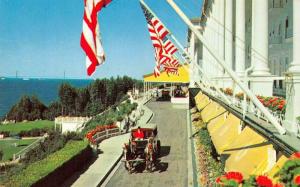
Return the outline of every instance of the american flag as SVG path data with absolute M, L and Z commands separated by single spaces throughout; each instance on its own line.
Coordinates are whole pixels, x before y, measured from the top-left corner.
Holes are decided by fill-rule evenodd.
M 177 68 L 178 70 L 178 65 L 173 56 L 174 53 L 178 50 L 175 46 L 166 36 L 170 33 L 169 32 L 157 18 L 142 4 L 141 3 L 141 7 L 145 15 L 148 26 L 148 30 L 150 34 L 150 37 L 152 41 L 155 52 L 156 65 L 154 69 L 154 74 L 156 77 L 160 75 L 160 72 L 161 66 L 167 66 L 170 68 L 165 68 L 166 71 L 169 70 L 172 65 L 172 69 L 174 72 Z
M 170 74 L 179 75 L 178 70 L 179 65 L 179 61 L 175 58 L 172 58 L 172 60 L 168 62 L 164 65 L 164 69 L 167 74 Z
M 81 36 L 80 44 L 86 54 L 86 63 L 87 73 L 89 76 L 93 74 L 95 70 L 97 65 L 103 64 L 105 57 L 104 51 L 102 45 L 100 41 L 99 28 L 98 18 L 97 15 L 100 10 L 111 2 L 111 0 L 84 0 L 84 7 L 83 26 L 83 30 Z

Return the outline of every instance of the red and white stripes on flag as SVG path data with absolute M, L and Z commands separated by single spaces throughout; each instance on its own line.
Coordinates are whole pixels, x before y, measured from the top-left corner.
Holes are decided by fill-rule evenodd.
M 103 48 L 100 39 L 98 17 L 97 18 L 98 13 L 100 10 L 111 2 L 111 0 L 84 0 L 84 7 L 83 26 L 83 30 L 81 36 L 80 44 L 86 54 L 86 63 L 87 73 L 89 76 L 93 74 L 97 66 L 103 63 L 105 59 L 105 56 Z
M 156 66 L 155 66 L 154 70 L 154 74 L 156 77 L 160 75 L 160 68 L 161 64 L 162 64 L 170 58 L 165 54 L 165 53 L 163 50 L 163 43 L 161 39 L 161 36 L 165 36 L 169 33 L 157 19 L 153 18 L 148 23 L 148 28 L 153 45 L 155 49 Z
M 178 69 L 178 65 L 173 65 L 174 61 L 174 59 L 173 54 L 178 50 L 172 42 L 168 39 L 167 38 L 167 34 L 168 36 L 169 32 L 157 18 L 142 4 L 141 5 L 141 6 L 146 18 L 148 26 L 148 30 L 150 34 L 150 37 L 154 47 L 155 51 L 155 53 L 156 65 L 154 69 L 154 73 L 155 77 L 159 76 L 161 67 L 167 66 L 170 68 L 165 68 L 165 70 L 169 70 L 172 65 L 172 70 Z
M 167 53 L 171 55 L 172 55 L 178 50 L 171 41 L 167 39 L 164 43 L 164 47 L 166 51 L 166 53 Z
M 178 74 L 179 61 L 175 58 L 173 57 L 171 61 L 170 61 L 164 65 L 164 69 L 168 75 L 169 73 L 170 75 L 170 73 L 175 75 L 179 75 Z

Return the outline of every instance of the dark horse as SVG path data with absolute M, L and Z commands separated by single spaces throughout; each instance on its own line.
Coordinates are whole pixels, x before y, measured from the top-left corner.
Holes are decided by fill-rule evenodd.
M 155 160 L 155 152 L 156 150 L 154 148 L 154 140 L 151 136 L 148 141 L 148 145 L 147 143 L 146 147 L 144 151 L 145 155 L 146 168 L 145 169 L 151 172 L 153 171 L 153 168 Z

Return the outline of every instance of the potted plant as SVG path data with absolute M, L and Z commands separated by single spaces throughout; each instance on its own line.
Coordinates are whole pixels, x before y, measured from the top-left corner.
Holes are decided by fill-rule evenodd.
M 288 186 L 300 186 L 300 152 L 296 152 L 298 153 L 295 153 L 290 157 L 288 161 L 285 162 L 283 166 L 280 170 L 276 175 L 277 176 L 279 176 L 280 181 Z
M 221 176 L 216 178 L 216 182 L 218 186 L 223 186 L 234 187 L 238 187 L 243 181 L 243 177 L 242 173 L 238 172 L 230 171 L 232 172 L 228 172 Z

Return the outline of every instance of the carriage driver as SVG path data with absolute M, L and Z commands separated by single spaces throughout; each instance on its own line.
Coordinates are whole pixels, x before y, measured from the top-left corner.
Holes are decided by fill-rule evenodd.
M 134 138 L 139 139 L 144 139 L 144 134 L 142 130 L 141 130 L 139 126 L 137 130 L 134 134 Z

